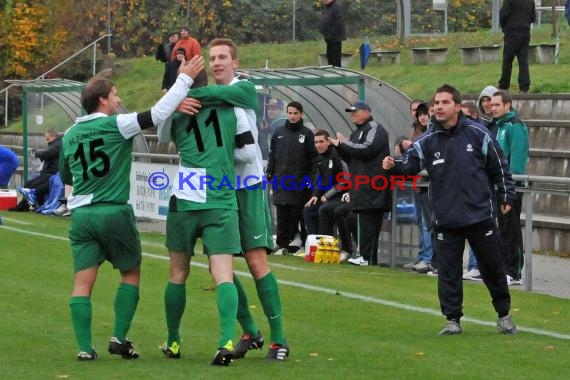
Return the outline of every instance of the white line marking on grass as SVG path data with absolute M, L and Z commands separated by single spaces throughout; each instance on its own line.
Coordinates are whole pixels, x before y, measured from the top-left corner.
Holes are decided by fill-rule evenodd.
M 298 288 L 315 291 L 327 294 L 334 295 L 340 294 L 345 297 L 366 302 L 378 304 L 399 309 L 421 313 L 436 316 L 442 316 L 439 310 L 432 309 L 414 306 L 393 301 L 385 300 L 377 298 L 344 291 L 306 284 L 294 281 L 282 280 L 278 280 L 278 283 Z M 517 326 L 519 331 L 566 340 L 570 340 L 570 335 L 539 329 Z M 36 236 L 65 241 L 69 238 L 29 231 L 2 225 L 0 227 L 11 231 Z M 463 322 L 464 321 L 483 326 L 495 326 L 494 322 L 485 321 L 468 317 L 462 317 Z M 144 256 L 156 259 L 165 260 L 169 260 L 168 256 L 145 252 L 142 252 Z M 207 269 L 209 264 L 200 263 L 192 261 L 191 265 L 198 267 Z M 251 276 L 249 272 L 237 271 L 233 272 L 239 275 L 249 277 Z
M 7 225 L 0 225 L 0 228 L 12 231 L 26 234 L 36 236 L 54 239 L 57 240 L 67 241 L 70 240 L 66 237 L 62 237 L 43 233 L 24 230 L 18 228 L 6 226 Z
M 5 222 L 6 221 L 13 223 L 25 225 L 31 225 L 34 223 L 19 220 L 17 219 L 10 218 L 8 217 L 2 216 L 2 218 Z

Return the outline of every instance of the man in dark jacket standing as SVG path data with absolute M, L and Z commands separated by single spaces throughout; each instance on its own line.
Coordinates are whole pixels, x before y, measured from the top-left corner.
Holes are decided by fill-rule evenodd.
M 535 0 L 504 0 L 499 13 L 499 22 L 504 34 L 502 73 L 499 82 L 499 89 L 509 90 L 512 68 L 512 64 L 515 57 L 517 58 L 519 69 L 518 82 L 520 92 L 525 93 L 529 91 L 530 83 L 530 77 L 528 61 L 528 54 L 530 39 L 530 26 L 536 20 Z
M 491 296 L 493 305 L 498 315 L 497 331 L 507 334 L 516 334 L 517 330 L 509 314 L 511 299 L 507 283 L 495 218 L 497 213 L 493 187 L 497 186 L 497 203 L 501 205 L 499 212 L 505 214 L 509 212 L 515 199 L 514 184 L 507 162 L 498 144 L 486 128 L 465 117 L 461 112 L 461 96 L 458 90 L 448 84 L 437 89 L 435 96 L 435 115 L 428 130 L 401 158 L 385 157 L 382 164 L 383 168 L 401 174 L 417 174 L 424 166 L 430 178 L 429 195 L 432 208 L 432 219 L 435 232 L 434 247 L 438 265 L 438 294 L 442 313 L 448 320 L 440 335 L 461 334 L 462 303 L 463 299 L 462 274 L 463 254 L 466 239 L 473 250 L 479 264 L 480 272 Z
M 269 157 L 266 175 L 268 181 L 272 181 L 273 191 L 273 202 L 276 207 L 277 215 L 277 246 L 276 255 L 288 254 L 289 249 L 295 249 L 290 244 L 301 226 L 301 247 L 305 240 L 306 236 L 303 218 L 303 207 L 310 197 L 311 193 L 310 175 L 313 161 L 316 154 L 313 131 L 303 125 L 303 107 L 299 102 L 293 101 L 286 106 L 288 119 L 284 126 L 279 127 L 271 137 Z
M 382 185 L 382 181 L 377 183 L 372 178 L 380 178 L 389 179 L 389 175 L 381 166 L 382 159 L 391 152 L 387 131 L 378 123 L 373 120 L 370 106 L 362 101 L 358 101 L 344 111 L 350 112 L 352 121 L 357 129 L 347 138 L 337 131 L 337 139 L 331 140 L 342 159 L 348 164 L 351 185 L 349 191 L 350 196 L 351 210 L 357 214 L 357 240 L 360 256 L 348 260 L 351 264 L 365 266 L 369 264 L 377 264 L 378 241 L 384 213 L 391 210 L 391 191 L 389 185 L 382 190 L 374 189 Z M 361 178 L 360 182 L 357 178 Z
M 327 46 L 326 53 L 329 65 L 341 67 L 341 59 L 342 43 L 346 38 L 346 32 L 343 13 L 341 5 L 338 0 L 323 0 L 324 5 L 322 21 L 321 22 L 320 31 L 323 35 Z

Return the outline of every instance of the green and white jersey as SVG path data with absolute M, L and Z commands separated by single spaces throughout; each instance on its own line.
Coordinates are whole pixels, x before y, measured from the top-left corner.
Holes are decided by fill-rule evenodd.
M 177 147 L 180 157 L 179 171 L 173 181 L 173 194 L 178 198 L 177 207 L 178 211 L 210 209 L 237 209 L 234 161 L 235 135 L 250 131 L 249 124 L 240 121 L 247 117 L 243 109 L 220 102 L 214 103 L 204 103 L 199 113 L 191 117 L 187 115 L 178 113 L 174 115 L 170 131 L 172 140 Z
M 72 175 L 73 192 L 68 199 L 67 207 L 71 209 L 89 204 L 101 202 L 112 203 L 126 203 L 129 197 L 129 180 L 132 158 L 132 138 L 141 131 L 136 118 L 136 114 L 116 115 L 110 116 L 100 113 L 95 113 L 77 119 L 75 124 L 67 130 L 62 140 L 62 152 L 60 156 L 62 172 L 62 177 Z
M 132 159 L 132 138 L 141 132 L 141 128 L 164 124 L 165 120 L 170 117 L 184 98 L 193 82 L 192 78 L 181 72 L 172 88 L 149 111 L 142 113 L 133 113 L 114 115 L 110 116 L 99 112 L 77 118 L 75 124 L 67 130 L 62 140 L 62 151 L 60 155 L 60 173 L 63 183 L 72 185 L 73 189 L 67 204 L 70 209 L 94 203 L 127 203 L 129 196 L 131 163 Z

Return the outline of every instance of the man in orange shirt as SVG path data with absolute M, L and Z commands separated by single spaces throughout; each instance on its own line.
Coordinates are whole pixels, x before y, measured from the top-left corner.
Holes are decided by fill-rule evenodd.
M 186 62 L 196 55 L 202 56 L 202 52 L 200 44 L 197 40 L 189 35 L 189 30 L 187 26 L 182 26 L 180 29 L 180 39 L 176 43 L 173 48 L 171 52 L 170 61 L 176 60 L 176 51 L 180 48 L 184 48 L 186 52 Z

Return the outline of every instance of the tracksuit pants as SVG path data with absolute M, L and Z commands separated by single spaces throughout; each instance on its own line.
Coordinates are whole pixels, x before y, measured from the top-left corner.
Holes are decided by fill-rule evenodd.
M 509 313 L 511 300 L 509 289 L 507 284 L 497 228 L 492 221 L 488 221 L 464 227 L 436 231 L 434 240 L 438 261 L 438 293 L 442 314 L 446 316 L 448 320 L 454 319 L 458 322 L 462 315 L 463 293 L 463 255 L 466 239 L 472 248 L 479 264 L 479 269 L 483 280 L 491 296 L 493 306 L 498 315 L 504 316 Z
M 499 213 L 499 218 L 498 216 L 501 243 L 501 247 L 506 274 L 516 279 L 521 279 L 521 273 L 524 262 L 524 249 L 523 238 L 520 219 L 522 204 L 523 193 L 517 192 L 515 201 L 510 212 L 506 214 Z

